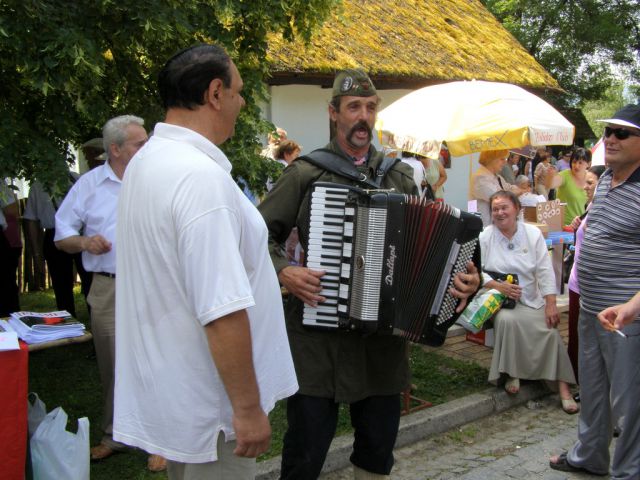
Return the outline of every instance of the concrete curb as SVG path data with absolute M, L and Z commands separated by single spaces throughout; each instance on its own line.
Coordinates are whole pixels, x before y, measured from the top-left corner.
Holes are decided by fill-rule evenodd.
M 522 383 L 519 394 L 513 396 L 508 394 L 501 388 L 492 387 L 483 392 L 474 394 L 401 417 L 399 431 L 395 447 L 398 448 L 447 431 L 478 419 L 502 412 L 515 406 L 523 404 L 530 400 L 542 397 L 551 393 L 543 382 Z M 352 435 L 345 435 L 334 439 L 329 450 L 323 469 L 323 473 L 329 472 L 347 467 L 350 463 L 349 458 L 351 451 L 353 439 Z M 261 480 L 270 480 L 279 478 L 281 457 L 277 456 L 266 461 L 258 463 L 256 479 Z

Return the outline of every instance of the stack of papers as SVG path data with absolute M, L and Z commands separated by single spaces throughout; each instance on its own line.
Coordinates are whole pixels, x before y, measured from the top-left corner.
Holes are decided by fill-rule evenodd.
M 66 311 L 46 312 L 48 313 L 22 312 L 11 313 L 8 324 L 17 334 L 20 339 L 29 344 L 41 343 L 66 338 L 81 336 L 85 333 L 85 329 L 84 325 L 76 320 Z
M 7 320 L 0 320 L 0 351 L 19 350 L 18 338 L 16 333 L 8 324 Z

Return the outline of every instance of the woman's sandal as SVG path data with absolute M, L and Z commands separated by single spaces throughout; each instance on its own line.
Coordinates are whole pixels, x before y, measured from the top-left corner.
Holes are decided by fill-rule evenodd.
M 578 413 L 580 409 L 578 404 L 575 402 L 573 398 L 563 399 L 561 397 L 561 402 L 563 411 L 568 414 L 572 415 Z
M 515 378 L 509 377 L 505 384 L 505 391 L 509 394 L 514 395 L 518 393 L 520 388 L 520 383 L 518 378 Z
M 609 473 L 599 473 L 593 472 L 585 468 L 579 467 L 574 466 L 569 463 L 567 457 L 567 452 L 564 452 L 557 456 L 556 461 L 549 460 L 549 464 L 550 468 L 556 470 L 565 472 L 580 473 L 587 473 L 592 475 L 601 476 L 605 476 Z

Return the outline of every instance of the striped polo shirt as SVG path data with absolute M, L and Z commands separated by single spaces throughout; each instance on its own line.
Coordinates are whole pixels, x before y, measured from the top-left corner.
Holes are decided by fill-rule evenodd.
M 612 171 L 608 170 L 603 174 L 598 184 L 589 213 L 583 241 L 577 266 L 581 305 L 589 313 L 596 314 L 610 306 L 626 302 L 640 290 L 640 167 L 624 182 L 611 189 Z

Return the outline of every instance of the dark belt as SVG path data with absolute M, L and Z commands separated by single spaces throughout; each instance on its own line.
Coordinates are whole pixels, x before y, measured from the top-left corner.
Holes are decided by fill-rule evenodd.
M 94 272 L 95 274 L 110 278 L 114 279 L 116 278 L 116 274 L 114 274 L 106 272 Z

